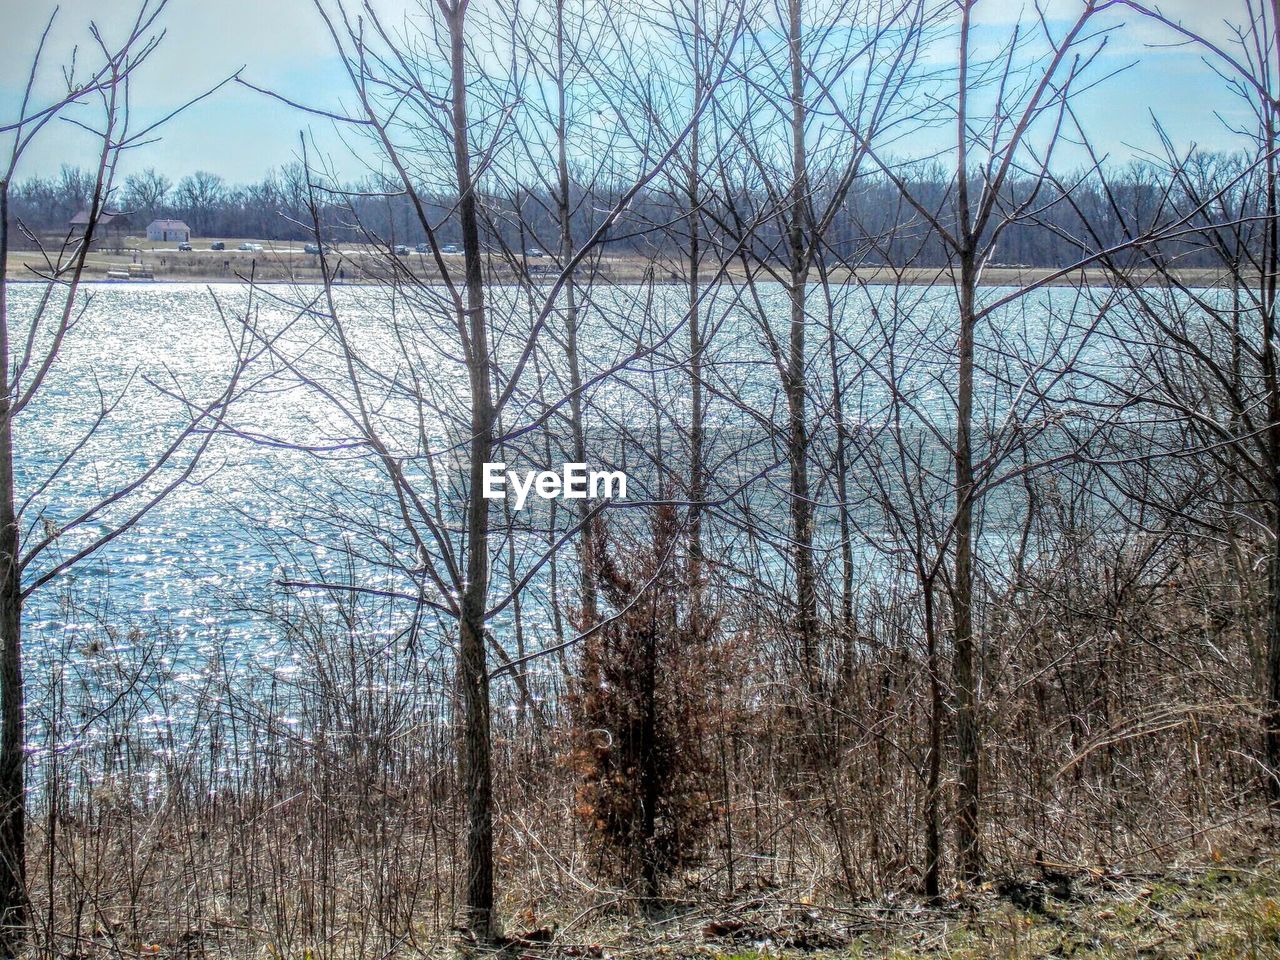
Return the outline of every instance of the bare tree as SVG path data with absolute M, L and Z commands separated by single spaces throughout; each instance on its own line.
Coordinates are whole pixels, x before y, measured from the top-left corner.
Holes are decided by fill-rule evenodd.
M 810 481 L 813 457 L 812 436 L 818 417 L 812 409 L 809 394 L 813 360 L 810 328 L 813 323 L 810 282 L 815 265 L 831 256 L 825 240 L 833 219 L 869 157 L 869 145 L 900 117 L 927 9 L 920 3 L 827 4 L 809 9 L 799 0 L 778 9 L 777 33 L 759 33 L 744 73 L 772 75 L 770 84 L 750 84 L 741 115 L 726 108 L 716 127 L 716 165 L 720 185 L 718 226 L 735 240 L 736 248 L 726 252 L 740 260 L 750 304 L 781 386 L 787 413 L 783 432 L 788 470 L 788 558 L 794 581 L 792 599 L 795 667 L 813 709 L 822 698 L 819 591 L 814 524 L 818 495 Z M 775 331 L 759 285 L 766 281 L 781 282 L 787 294 L 788 318 L 785 331 Z M 846 18 L 860 26 L 852 31 L 819 29 L 812 43 L 805 39 L 806 24 L 840 22 Z M 821 118 L 832 102 L 857 132 L 834 129 Z M 787 134 L 784 142 L 762 126 L 774 114 Z M 807 720 L 820 740 L 823 723 L 816 713 Z M 766 37 L 782 36 L 779 47 L 765 46 Z
M 180 180 L 174 188 L 172 194 L 175 204 L 192 222 L 191 227 L 198 233 L 207 233 L 212 225 L 213 213 L 226 192 L 226 186 L 222 177 L 207 171 L 198 170 Z
M 140 214 L 153 219 L 161 209 L 173 185 L 168 177 L 150 167 L 139 173 L 126 176 L 121 198 L 121 203 L 127 212 Z
M 1168 512 L 1212 541 L 1223 535 L 1246 543 L 1258 538 L 1268 569 L 1260 676 L 1266 787 L 1273 800 L 1280 796 L 1280 364 L 1276 352 L 1277 289 L 1280 282 L 1280 196 L 1277 191 L 1280 120 L 1276 102 L 1280 83 L 1280 15 L 1274 5 L 1248 0 L 1222 22 L 1224 41 L 1196 31 L 1153 5 L 1129 1 L 1123 5 L 1164 29 L 1174 41 L 1193 44 L 1202 51 L 1252 122 L 1229 128 L 1250 143 L 1245 154 L 1229 157 L 1179 152 L 1162 128 L 1156 127 L 1165 150 L 1160 169 L 1149 171 L 1148 210 L 1138 208 L 1120 183 L 1106 182 L 1105 199 L 1116 216 L 1135 220 L 1135 234 L 1144 218 L 1163 226 L 1159 239 L 1143 238 L 1128 258 L 1108 258 L 1108 270 L 1131 295 L 1110 332 L 1117 349 L 1127 356 L 1132 379 L 1114 384 L 1115 390 L 1154 424 L 1176 423 L 1154 431 L 1151 447 L 1156 469 L 1173 469 L 1169 457 L 1186 457 L 1188 449 L 1197 450 L 1208 472 L 1192 503 L 1171 497 Z M 1184 274 L 1183 266 L 1207 257 L 1218 268 L 1214 284 L 1206 290 Z
M 130 123 L 129 90 L 134 75 L 156 49 L 162 35 L 156 26 L 166 2 L 142 2 L 119 39 L 111 43 L 94 23 L 88 27 L 96 64 L 86 75 L 67 69 L 67 95 L 41 108 L 32 99 L 56 15 L 48 21 L 34 55 L 17 118 L 0 129 L 10 143 L 0 181 L 0 278 L 8 275 L 10 242 L 9 189 L 20 161 L 34 140 L 62 120 L 73 105 L 97 110 L 96 127 L 74 120 L 97 136 L 97 158 L 91 175 L 86 225 L 69 233 L 58 250 L 42 250 L 44 266 L 37 276 L 44 286 L 33 308 L 14 315 L 6 283 L 0 283 L 0 557 L 4 562 L 0 581 L 0 923 L 9 952 L 24 937 L 28 916 L 26 893 L 24 747 L 23 606 L 30 597 L 139 523 L 162 499 L 192 474 L 215 432 L 219 418 L 237 394 L 242 363 L 236 362 L 224 389 L 209 400 L 183 402 L 189 422 L 149 455 L 149 463 L 135 475 L 123 478 L 89 503 L 62 505 L 42 501 L 57 478 L 94 469 L 85 448 L 119 402 L 119 398 L 98 397 L 100 407 L 87 434 L 71 441 L 59 460 L 30 466 L 37 479 L 19 486 L 14 469 L 23 417 L 28 417 L 51 380 L 56 362 L 88 305 L 81 284 L 99 223 L 114 189 L 116 168 L 122 153 L 145 143 L 172 114 L 144 127 Z M 233 347 L 240 340 L 229 325 Z
M 981 669 L 975 621 L 975 515 L 999 457 L 975 453 L 975 348 L 980 321 L 1039 286 L 1024 287 L 984 305 L 977 294 L 984 268 L 991 262 L 1003 234 L 1016 222 L 1034 215 L 1070 98 L 1089 81 L 1080 79 L 1097 55 L 1105 29 L 1094 20 L 1111 2 L 1087 2 L 1057 36 L 1046 19 L 1041 22 L 1044 59 L 1024 63 L 1026 41 L 1021 35 L 1010 38 L 999 55 L 989 58 L 974 57 L 972 45 L 980 1 L 958 0 L 955 11 L 958 52 L 952 118 L 954 133 L 954 178 L 944 198 L 945 209 L 913 190 L 906 177 L 873 150 L 871 155 L 879 169 L 898 186 L 909 205 L 941 241 L 950 258 L 947 272 L 955 290 L 957 317 L 953 422 L 948 444 L 954 467 L 954 512 L 945 537 L 950 556 L 947 584 L 952 616 L 953 650 L 952 710 L 957 769 L 956 838 L 960 873 L 972 883 L 984 873 L 981 833 L 983 754 L 980 717 Z M 1010 201 L 1006 188 L 1015 170 L 1040 171 L 1027 190 Z M 979 95 L 994 94 L 990 106 L 980 103 Z
M 549 398 L 534 373 L 546 369 L 544 341 L 579 267 L 600 246 L 636 195 L 664 168 L 687 137 L 688 124 L 640 141 L 612 192 L 609 209 L 560 262 L 548 285 L 495 285 L 486 274 L 517 263 L 501 233 L 501 211 L 483 207 L 489 198 L 522 195 L 508 179 L 502 192 L 482 184 L 504 176 L 503 158 L 516 140 L 514 77 L 476 68 L 490 54 L 472 34 L 467 3 L 423 4 L 419 21 L 391 26 L 366 5 L 357 19 L 343 4 L 316 4 L 349 74 L 358 109 L 343 120 L 365 133 L 394 173 L 386 189 L 407 196 L 443 286 L 431 285 L 407 267 L 392 238 L 365 232 L 381 248 L 392 284 L 387 305 L 397 370 L 389 379 L 381 358 L 350 332 L 327 253 L 320 254 L 326 284 L 321 299 L 307 298 L 307 316 L 319 309 L 327 324 L 318 334 L 342 375 L 336 387 L 283 350 L 272 351 L 305 384 L 336 409 L 352 434 L 349 441 L 366 450 L 390 496 L 414 561 L 398 571 L 409 577 L 412 606 L 456 624 L 458 689 L 461 701 L 459 767 L 467 808 L 465 911 L 470 932 L 482 942 L 495 939 L 491 719 L 490 674 L 516 673 L 524 664 L 512 658 L 491 625 L 564 544 L 580 533 L 584 517 L 523 564 L 514 582 L 504 582 L 495 597 L 493 562 L 515 530 L 494 528 L 493 505 L 483 495 L 486 466 L 511 457 L 523 436 L 545 424 L 582 391 L 573 387 Z M 448 169 L 456 207 L 433 219 L 427 189 L 442 185 L 434 171 Z M 460 268 L 439 239 L 446 219 L 455 219 L 462 236 Z M 448 382 L 431 350 L 456 360 L 458 379 Z M 478 90 L 495 109 L 474 114 L 467 105 Z M 312 182 L 314 233 L 322 235 L 317 197 L 325 188 Z M 613 364 L 621 369 L 649 349 L 642 345 Z M 317 589 L 350 590 L 333 583 L 311 583 Z M 525 661 L 553 652 L 544 648 L 525 655 Z M 418 424 L 409 436 L 402 434 L 405 423 Z M 463 463 L 459 474 L 449 468 L 455 458 Z M 440 504 L 445 493 L 458 507 Z

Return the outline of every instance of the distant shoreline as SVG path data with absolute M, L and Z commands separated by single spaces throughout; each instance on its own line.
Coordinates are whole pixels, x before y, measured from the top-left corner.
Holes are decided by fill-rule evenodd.
M 982 287 L 1019 287 L 1032 286 L 1075 287 L 1082 284 L 1099 288 L 1114 287 L 1110 273 L 1098 268 L 1063 273 L 1055 268 L 990 267 L 982 273 Z M 829 281 L 842 284 L 857 282 L 877 286 L 929 287 L 950 284 L 949 271 L 944 268 L 904 268 L 871 267 L 854 269 L 836 268 L 828 272 Z M 684 285 L 688 281 L 668 264 L 638 261 L 614 262 L 606 269 L 580 267 L 581 281 L 602 284 L 633 284 L 649 282 L 661 285 Z M 134 286 L 187 284 L 245 285 L 251 282 L 245 277 L 197 270 L 165 272 L 163 268 L 151 277 L 135 279 L 106 279 L 97 269 L 80 279 L 83 285 L 129 287 Z M 260 263 L 253 284 L 265 286 L 320 285 L 321 278 L 315 269 L 297 269 L 293 264 L 268 264 L 265 270 Z M 1227 272 L 1209 269 L 1187 269 L 1172 272 L 1181 283 L 1194 287 L 1212 287 L 1229 278 Z M 369 275 L 335 281 L 339 287 L 386 287 L 388 280 Z M 30 276 L 22 264 L 13 264 L 6 281 L 11 284 L 44 284 L 46 280 Z M 1167 286 L 1165 277 L 1151 271 L 1140 277 L 1140 286 Z M 501 274 L 490 277 L 493 282 L 503 284 L 514 282 L 517 274 L 504 267 Z M 548 285 L 556 276 L 552 269 L 532 276 L 534 284 Z M 710 282 L 716 270 L 708 264 L 703 268 L 702 283 Z M 728 270 L 728 278 L 739 281 L 746 279 L 740 267 Z M 821 282 L 815 271 L 810 272 L 809 284 L 815 287 Z M 422 278 L 429 283 L 443 282 L 434 274 Z M 774 278 L 763 271 L 758 279 L 764 283 Z

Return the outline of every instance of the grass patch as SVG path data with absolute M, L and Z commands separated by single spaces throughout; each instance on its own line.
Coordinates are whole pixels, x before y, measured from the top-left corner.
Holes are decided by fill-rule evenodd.
M 1280 959 L 1280 866 L 1271 865 L 1253 870 L 1216 869 L 1156 880 L 1102 878 L 1080 886 L 1070 900 L 1046 899 L 1042 908 L 1025 910 L 990 892 L 973 904 L 916 924 L 906 923 L 856 935 L 847 949 L 811 954 L 769 948 L 715 952 L 716 960 L 796 960 L 800 957 L 899 960 L 929 957 L 950 960 L 1040 960 L 1044 958 L 1096 958 L 1100 960 L 1249 960 Z

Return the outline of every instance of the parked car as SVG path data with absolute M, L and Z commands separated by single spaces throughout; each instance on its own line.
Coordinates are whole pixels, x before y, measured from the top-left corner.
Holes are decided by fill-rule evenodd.
M 260 252 L 264 249 L 261 244 L 253 243 L 247 241 L 241 243 L 237 249 L 241 251 L 252 252 Z
M 321 246 L 313 243 L 308 243 L 304 245 L 304 252 L 308 254 L 317 254 L 321 253 Z
M 441 248 L 442 254 L 455 255 L 461 253 L 457 244 L 448 244 Z
M 430 252 L 430 246 L 426 242 L 417 244 L 415 248 L 416 252 L 420 254 L 424 254 Z
M 394 251 L 397 256 L 403 256 L 409 253 L 408 245 L 398 244 L 394 246 Z
M 191 243 L 186 241 L 179 242 L 179 243 L 177 248 L 179 252 L 191 252 L 193 248 Z
M 225 243 L 222 241 L 216 241 L 210 244 L 210 251 L 222 251 L 226 249 Z
M 526 252 L 526 256 L 532 258 L 540 258 L 546 255 L 544 253 L 539 247 L 531 247 Z

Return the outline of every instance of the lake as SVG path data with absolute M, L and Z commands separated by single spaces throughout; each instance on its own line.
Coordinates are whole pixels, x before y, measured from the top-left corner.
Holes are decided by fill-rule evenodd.
M 414 600 L 433 597 L 415 536 L 458 542 L 466 435 L 466 380 L 450 319 L 433 290 L 407 297 L 367 286 L 337 290 L 338 325 L 329 316 L 319 288 L 168 284 L 93 285 L 36 403 L 23 413 L 16 444 L 25 537 L 62 529 L 49 556 L 27 572 L 27 582 L 137 509 L 136 497 L 76 525 L 86 508 L 141 473 L 186 423 L 187 411 L 214 398 L 227 382 L 237 341 L 255 356 L 242 378 L 243 389 L 191 477 L 124 535 L 36 593 L 26 612 L 28 671 L 38 679 L 59 664 L 108 662 L 163 634 L 159 664 L 174 682 L 198 685 L 215 661 L 226 676 L 289 678 L 307 663 L 286 621 L 298 612 L 291 597 L 317 602 L 326 591 L 284 591 L 282 581 L 357 585 L 379 592 L 360 595 L 362 636 L 390 647 L 407 637 L 441 655 L 452 638 L 448 618 Z M 914 496 L 944 524 L 950 500 L 950 461 L 926 428 L 949 424 L 954 313 L 950 289 L 844 289 L 827 303 L 815 287 L 809 371 L 820 560 L 835 584 L 840 530 L 834 492 L 833 361 L 842 381 L 846 444 L 859 455 L 851 470 L 850 506 L 857 518 L 856 562 L 866 574 L 901 563 L 899 534 L 884 523 L 885 502 Z M 784 592 L 787 529 L 785 456 L 775 429 L 786 417 L 769 338 L 785 343 L 786 301 L 780 286 L 717 289 L 704 305 L 711 510 L 707 534 L 732 580 L 734 568 L 752 558 L 774 572 Z M 680 499 L 687 457 L 688 384 L 684 289 L 659 286 L 596 290 L 581 318 L 590 461 L 629 471 L 632 500 Z M 1106 293 L 1087 298 L 1061 287 L 1038 293 L 985 323 L 977 406 L 995 435 L 1021 416 L 1044 418 L 1046 406 L 1026 401 L 1027 378 L 1048 379 L 1079 347 L 1084 366 L 1111 363 L 1110 351 L 1087 342 L 1086 333 Z M 496 597 L 507 583 L 529 579 L 518 610 L 509 604 L 494 619 L 495 635 L 514 653 L 516 615 L 522 651 L 558 641 L 567 627 L 550 613 L 550 567 L 538 564 L 572 513 L 540 503 L 519 515 L 493 511 L 500 537 L 493 558 Z M 515 470 L 570 460 L 566 367 L 555 322 L 546 328 L 504 415 L 502 458 Z M 499 382 L 516 364 L 538 304 L 516 291 L 496 289 L 491 304 Z M 411 535 L 385 474 L 361 438 L 361 423 L 375 430 L 421 501 Z M 1090 389 L 1074 377 L 1053 377 L 1052 410 L 1071 411 Z M 40 287 L 10 284 L 15 327 L 35 309 Z M 614 528 L 643 544 L 646 514 L 619 505 Z M 139 491 L 144 495 L 175 479 L 189 462 L 184 452 Z M 1018 513 L 1020 500 L 1012 494 L 988 510 L 990 531 Z M 913 469 L 904 471 L 896 455 L 905 437 L 924 438 Z M 573 577 L 562 565 L 557 588 L 571 602 Z

